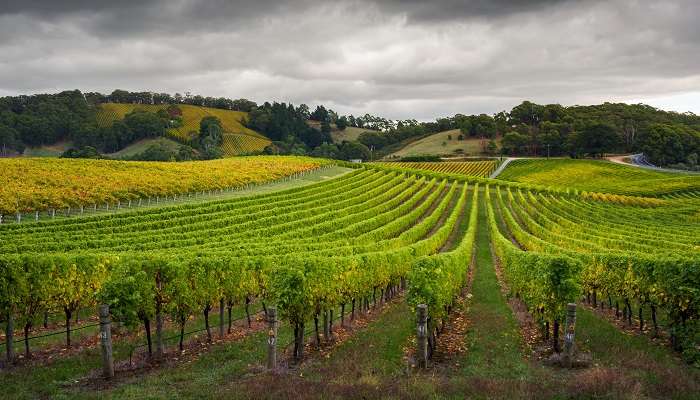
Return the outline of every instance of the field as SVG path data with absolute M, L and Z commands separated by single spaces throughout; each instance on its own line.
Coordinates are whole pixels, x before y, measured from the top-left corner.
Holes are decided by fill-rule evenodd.
M 201 119 L 207 116 L 214 116 L 220 119 L 226 136 L 222 147 L 226 155 L 234 155 L 263 150 L 270 142 L 265 136 L 245 127 L 242 122 L 248 115 L 244 112 L 186 105 L 177 105 L 182 111 L 183 123 L 181 127 L 169 129 L 169 134 L 182 140 L 190 140 L 193 136 L 192 132 L 198 132 Z M 165 105 L 127 104 L 115 103 L 106 103 L 100 105 L 97 117 L 98 123 L 104 126 L 108 126 L 115 120 L 123 119 L 126 114 L 135 110 L 141 110 L 153 112 L 169 107 Z M 241 138 L 249 135 L 252 139 Z
M 221 147 L 225 155 L 230 156 L 234 155 L 247 154 L 261 151 L 272 142 L 268 139 L 244 134 L 228 133 L 224 135 Z
M 528 161 L 559 180 L 553 183 L 544 178 L 528 183 L 483 178 L 496 163 L 382 163 L 358 165 L 332 173 L 336 177 L 280 190 L 102 215 L 0 225 L 0 305 L 4 328 L 17 339 L 11 346 L 17 364 L 0 372 L 0 383 L 10 398 L 427 398 L 560 398 L 691 399 L 700 397 L 700 321 L 700 199 L 671 197 L 668 193 L 692 193 L 692 187 L 669 190 L 671 177 L 637 177 L 615 166 L 616 178 L 601 172 L 588 174 L 597 162 Z M 242 171 L 271 180 L 269 169 L 312 168 L 307 158 L 249 157 L 217 169 L 204 162 L 183 168 L 206 182 L 221 171 L 234 171 L 238 183 Z M 95 313 L 97 304 L 109 304 L 116 373 L 112 380 L 103 379 Z M 627 179 L 647 182 L 646 191 L 614 191 Z M 576 327 L 566 328 L 568 303 L 577 304 Z M 526 176 L 520 161 L 505 168 L 506 177 Z M 567 340 L 575 340 L 574 368 L 566 368 Z M 269 349 L 277 349 L 273 370 L 266 366 Z M 28 178 L 16 172 L 7 181 L 15 185 Z M 418 306 L 426 305 L 427 320 L 417 319 Z M 102 175 L 120 177 L 118 169 Z M 587 179 L 575 179 L 575 169 Z
M 575 189 L 581 191 L 612 193 L 626 195 L 672 198 L 700 198 L 700 177 L 691 175 L 670 173 L 653 171 L 619 164 L 606 161 L 557 159 L 557 160 L 523 160 L 514 160 L 498 177 L 503 180 L 554 187 Z
M 115 205 L 119 202 L 139 201 L 159 197 L 190 195 L 197 192 L 232 189 L 277 179 L 316 168 L 328 162 L 323 160 L 298 157 L 259 157 L 254 159 L 237 158 L 198 162 L 169 163 L 165 162 L 135 162 L 99 160 L 41 159 L 0 159 L 0 167 L 5 172 L 0 179 L 0 213 L 5 215 L 71 208 L 75 211 L 82 207 Z
M 471 156 L 484 154 L 483 147 L 489 142 L 476 138 L 468 138 L 465 140 L 458 140 L 458 136 L 462 133 L 457 129 L 437 133 L 410 143 L 404 147 L 388 156 L 387 158 L 392 158 L 416 155 L 439 155 L 444 156 L 471 155 Z
M 498 166 L 498 161 L 472 161 L 470 162 L 404 162 L 380 163 L 380 165 L 386 165 L 406 169 L 418 169 L 427 170 L 444 173 L 452 173 L 480 177 L 488 177 Z

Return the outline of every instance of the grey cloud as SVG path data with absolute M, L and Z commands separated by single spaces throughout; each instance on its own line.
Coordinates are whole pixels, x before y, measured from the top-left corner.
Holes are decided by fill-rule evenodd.
M 578 2 L 582 0 L 451 0 L 431 1 L 415 0 L 385 0 L 377 3 L 383 8 L 394 13 L 405 13 L 411 21 L 420 22 L 434 22 L 476 18 L 492 18 L 503 17 L 526 12 L 536 12 L 545 8 Z
M 158 2 L 61 2 L 9 2 L 0 11 L 0 94 L 52 91 L 76 88 L 106 92 L 116 88 L 176 92 L 188 91 L 214 96 L 247 97 L 257 101 L 272 100 L 327 104 L 341 112 L 385 114 L 388 118 L 430 118 L 461 112 L 496 112 L 526 99 L 567 104 L 651 98 L 697 93 L 696 101 L 686 107 L 700 113 L 700 32 L 694 16 L 700 15 L 700 3 L 690 0 L 664 2 L 625 0 L 613 2 L 564 0 L 440 2 L 350 0 L 342 2 L 299 1 L 273 2 L 180 1 Z

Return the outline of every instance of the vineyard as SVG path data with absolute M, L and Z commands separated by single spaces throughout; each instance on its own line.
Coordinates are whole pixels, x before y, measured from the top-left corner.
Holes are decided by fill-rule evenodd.
M 188 105 L 178 105 L 182 113 L 182 126 L 168 129 L 168 134 L 179 140 L 189 141 L 194 137 L 193 133 L 199 132 L 200 122 L 204 117 L 211 116 L 217 117 L 221 122 L 225 135 L 222 147 L 226 155 L 238 155 L 262 150 L 271 142 L 266 137 L 246 127 L 242 123 L 247 117 L 247 113 L 236 111 Z M 153 112 L 163 109 L 167 109 L 168 105 L 129 104 L 113 103 L 105 103 L 100 105 L 97 115 L 97 122 L 102 126 L 110 126 L 114 121 L 123 119 L 126 114 L 138 110 Z
M 209 200 L 99 216 L 88 216 L 44 222 L 0 225 L 0 306 L 9 356 L 29 365 L 32 353 L 93 361 L 67 372 L 59 366 L 46 366 L 41 388 L 18 387 L 22 377 L 12 372 L 0 382 L 21 391 L 18 397 L 49 397 L 53 394 L 125 398 L 196 396 L 211 389 L 214 397 L 279 397 L 297 387 L 315 387 L 299 397 L 345 397 L 348 386 L 371 397 L 455 397 L 531 398 L 532 391 L 544 397 L 619 397 L 636 381 L 635 395 L 649 398 L 698 396 L 700 373 L 689 364 L 700 363 L 700 203 L 693 196 L 669 197 L 671 193 L 692 193 L 698 181 L 661 176 L 655 197 L 642 197 L 654 188 L 609 191 L 600 176 L 568 184 L 566 172 L 577 164 L 585 175 L 598 165 L 593 162 L 564 164 L 560 175 L 555 168 L 528 160 L 506 167 L 507 180 L 486 179 L 496 162 L 380 163 L 361 166 L 337 178 L 297 188 L 233 199 Z M 75 193 L 92 189 L 95 197 L 126 181 L 129 189 L 109 195 L 121 199 L 215 189 L 286 176 L 323 165 L 308 158 L 259 157 L 177 165 L 177 172 L 157 163 L 97 163 L 89 167 L 110 168 L 81 188 L 57 184 L 81 182 L 71 176 L 92 169 L 81 163 L 34 165 L 34 188 L 24 190 L 47 204 L 55 192 L 41 192 L 38 186 Z M 89 336 L 77 336 L 70 329 L 98 329 L 72 322 L 82 310 L 95 310 L 98 305 L 108 306 L 108 319 L 124 328 L 114 337 L 116 380 L 108 387 L 98 385 L 99 350 L 55 355 L 52 348 L 88 346 Z M 574 331 L 568 331 L 570 304 L 577 304 L 576 346 L 594 362 L 572 370 L 551 367 L 538 360 L 563 352 Z M 63 327 L 59 343 L 41 344 L 42 319 Z M 527 172 L 539 169 L 561 180 L 538 178 L 531 182 L 510 182 Z M 265 350 L 281 352 L 271 364 L 284 372 L 261 372 Z M 4 170 L 16 169 L 3 187 L 28 180 L 9 162 Z M 167 361 L 133 369 L 132 358 Z M 168 378 L 182 380 L 181 386 L 162 385 Z M 633 180 L 635 175 L 624 168 L 619 174 Z M 60 173 L 47 179 L 49 169 Z M 133 382 L 130 374 L 145 375 Z
M 223 135 L 223 142 L 221 146 L 225 156 L 231 156 L 243 154 L 248 154 L 261 151 L 272 142 L 268 139 L 249 135 L 232 133 L 228 133 Z
M 512 161 L 498 178 L 505 180 L 530 184 L 573 189 L 580 191 L 598 192 L 637 196 L 664 197 L 668 198 L 685 197 L 700 198 L 700 179 L 697 175 L 677 174 L 654 171 L 626 166 L 606 161 L 582 160 L 549 160 L 523 159 Z
M 120 207 L 122 202 L 126 206 L 132 203 L 158 201 L 160 197 L 190 195 L 201 192 L 233 189 L 277 179 L 316 168 L 328 163 L 322 160 L 299 157 L 270 157 L 224 159 L 202 162 L 171 163 L 167 162 L 135 162 L 95 160 L 43 159 L 1 159 L 0 164 L 4 174 L 0 178 L 0 215 L 13 219 L 17 213 L 60 212 L 72 213 L 83 212 L 86 207 Z
M 400 162 L 382 163 L 385 165 L 392 166 L 404 169 L 412 169 L 427 170 L 441 173 L 460 174 L 469 176 L 484 177 L 488 177 L 498 166 L 498 161 L 471 161 L 469 162 Z

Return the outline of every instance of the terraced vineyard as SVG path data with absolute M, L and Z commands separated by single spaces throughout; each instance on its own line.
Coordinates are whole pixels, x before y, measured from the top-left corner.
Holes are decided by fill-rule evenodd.
M 627 166 L 606 161 L 560 159 L 562 160 L 531 160 L 523 159 L 512 161 L 498 178 L 504 180 L 583 191 L 610 193 L 638 196 L 667 197 L 665 198 L 686 197 L 697 198 L 700 194 L 700 176 L 696 175 L 666 173 Z
M 428 167 L 404 163 L 362 165 L 341 177 L 303 187 L 244 198 L 199 202 L 103 216 L 80 217 L 47 222 L 0 225 L 0 300 L 5 322 L 14 321 L 29 338 L 45 314 L 70 322 L 75 312 L 101 304 L 109 305 L 112 318 L 130 329 L 114 339 L 117 347 L 151 338 L 150 327 L 155 320 L 154 358 L 174 353 L 167 366 L 147 364 L 156 376 L 121 380 L 92 394 L 120 397 L 192 397 L 231 381 L 234 386 L 216 394 L 237 397 L 277 397 L 299 384 L 316 388 L 302 397 L 333 397 L 349 387 L 371 397 L 406 397 L 419 392 L 431 397 L 458 397 L 467 393 L 476 397 L 529 398 L 536 392 L 544 397 L 617 397 L 635 383 L 635 395 L 652 398 L 700 395 L 700 373 L 678 361 L 677 353 L 689 363 L 699 362 L 700 300 L 700 202 L 691 198 L 663 199 L 569 190 L 539 182 L 537 186 L 464 174 L 468 163 L 436 163 Z M 88 366 L 69 371 L 50 365 L 29 372 L 30 364 L 2 382 L 9 385 L 25 379 L 43 379 L 43 387 L 22 387 L 23 397 L 81 394 L 98 379 Z M 579 303 L 580 320 L 575 330 L 577 345 L 594 363 L 575 370 L 554 370 L 540 361 L 542 343 L 553 343 L 551 351 L 559 351 L 567 303 Z M 268 306 L 275 305 L 282 322 L 272 330 L 249 321 L 243 338 L 229 339 L 224 326 L 235 306 L 248 313 L 254 303 L 269 318 Z M 278 327 L 291 352 L 281 343 L 282 368 L 293 373 L 276 375 L 259 372 L 263 349 L 278 344 L 270 339 Z M 206 348 L 190 348 L 184 340 L 189 325 L 206 332 Z M 407 366 L 420 365 L 417 342 L 427 345 L 432 371 L 425 375 Z M 642 333 L 623 332 L 599 308 L 623 312 L 626 327 Z M 416 306 L 426 305 L 428 321 L 416 330 Z M 179 352 L 164 344 L 167 331 L 179 337 Z M 65 356 L 70 360 L 99 359 L 98 353 Z M 606 182 L 591 180 L 580 183 L 603 191 Z M 211 328 L 218 321 L 220 344 L 213 344 Z M 182 386 L 156 384 L 169 378 L 180 379 Z M 132 354 L 125 350 L 116 356 L 124 366 Z M 133 370 L 123 367 L 116 376 L 132 376 Z M 663 347 L 669 341 L 679 353 Z M 36 350 L 29 339 L 25 351 Z M 512 294 L 507 303 L 501 289 Z M 428 343 L 417 340 L 422 331 Z M 37 351 L 52 352 L 37 344 Z
M 226 155 L 236 155 L 248 153 L 255 151 L 261 151 L 271 142 L 268 138 L 246 127 L 242 123 L 247 117 L 247 113 L 243 112 L 188 105 L 178 105 L 182 113 L 183 124 L 179 127 L 168 129 L 168 134 L 180 140 L 188 141 L 193 138 L 192 132 L 199 132 L 199 125 L 202 118 L 209 116 L 216 116 L 221 122 L 225 134 L 224 143 L 222 147 Z M 111 125 L 113 121 L 123 119 L 126 114 L 136 110 L 155 112 L 162 109 L 167 109 L 168 105 L 129 104 L 115 103 L 105 103 L 100 105 L 97 115 L 98 124 L 105 126 Z
M 382 163 L 380 164 L 406 169 L 412 169 L 427 170 L 436 172 L 481 177 L 488 177 L 498 166 L 498 161 L 470 161 L 468 162 L 398 162 Z

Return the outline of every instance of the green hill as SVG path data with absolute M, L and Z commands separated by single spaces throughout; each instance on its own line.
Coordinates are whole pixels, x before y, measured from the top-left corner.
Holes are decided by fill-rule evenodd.
M 331 135 L 333 142 L 337 144 L 346 141 L 356 141 L 360 135 L 364 132 L 373 132 L 376 130 L 365 128 L 361 128 L 349 126 L 342 130 L 338 129 L 335 124 L 331 124 Z M 313 127 L 320 130 L 321 126 L 320 122 L 311 120 L 309 120 L 308 124 Z
M 261 134 L 242 125 L 248 114 L 244 112 L 180 104 L 178 106 L 182 112 L 183 125 L 179 127 L 169 129 L 167 133 L 178 140 L 189 141 L 194 137 L 194 132 L 198 132 L 200 122 L 204 117 L 213 116 L 219 118 L 224 129 L 224 141 L 222 148 L 225 154 L 230 156 L 263 150 L 270 142 L 268 138 Z M 118 103 L 105 103 L 100 105 L 97 115 L 98 125 L 108 126 L 114 121 L 122 119 L 127 114 L 136 110 L 155 112 L 162 109 L 166 109 L 169 105 L 126 104 Z
M 489 141 L 476 138 L 468 138 L 464 140 L 457 140 L 461 133 L 459 129 L 455 129 L 437 133 L 411 142 L 399 150 L 391 154 L 386 158 L 402 157 L 416 155 L 438 155 L 443 156 L 466 155 L 484 155 L 483 149 Z

